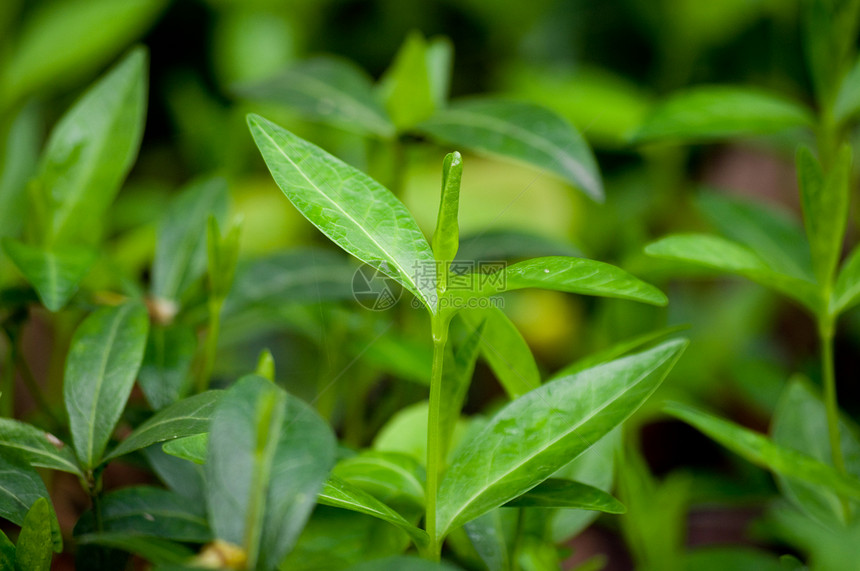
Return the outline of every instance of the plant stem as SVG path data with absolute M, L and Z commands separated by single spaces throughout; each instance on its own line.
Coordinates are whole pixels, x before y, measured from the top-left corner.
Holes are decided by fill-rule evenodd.
M 217 347 L 220 328 L 220 316 L 223 303 L 223 299 L 215 298 L 210 298 L 209 303 L 209 311 L 208 328 L 205 341 L 203 363 L 198 381 L 198 392 L 202 392 L 208 389 L 217 353 Z
M 833 341 L 833 329 L 824 324 L 819 330 L 822 352 L 822 371 L 824 394 L 824 401 L 826 410 L 828 433 L 834 466 L 843 475 L 847 473 L 840 442 L 838 405 L 836 392 L 834 368 Z
M 440 450 L 441 446 L 440 438 L 441 434 L 440 419 L 442 388 L 442 377 L 445 347 L 447 343 L 449 317 L 437 314 L 432 316 L 432 333 L 434 346 L 430 390 L 427 442 L 427 479 L 425 528 L 430 538 L 430 542 L 426 556 L 431 560 L 438 561 L 441 555 L 441 543 L 437 537 L 437 526 L 436 515 L 438 484 L 441 460 Z

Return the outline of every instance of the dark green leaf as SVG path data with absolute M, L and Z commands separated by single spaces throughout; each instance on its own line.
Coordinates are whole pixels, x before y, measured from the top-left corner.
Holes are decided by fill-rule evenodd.
M 83 475 L 72 452 L 56 437 L 29 424 L 12 419 L 0 418 L 0 447 L 16 450 L 19 456 L 33 466 L 63 471 L 78 475 Z
M 574 246 L 564 241 L 517 229 L 499 229 L 463 236 L 457 256 L 457 260 L 481 262 L 494 261 L 516 261 L 521 259 L 547 255 L 556 256 L 581 256 L 581 252 Z
M 742 244 L 754 252 L 771 268 L 778 272 L 794 277 L 811 281 L 814 277 L 809 245 L 803 230 L 794 214 L 780 210 L 775 204 L 771 205 L 716 192 L 704 192 L 698 197 L 697 204 L 699 210 L 716 228 L 723 236 Z
M 147 447 L 155 443 L 208 432 L 211 417 L 225 391 L 211 390 L 181 400 L 158 412 L 138 427 L 122 442 L 106 456 L 106 460 L 112 459 L 139 449 Z
M 603 188 L 597 164 L 589 148 L 577 130 L 563 119 L 549 110 L 532 104 L 488 98 L 475 98 L 459 102 L 446 109 L 437 111 L 430 119 L 415 127 L 421 132 L 444 143 L 524 162 L 553 173 L 580 189 L 596 200 L 603 201 Z
M 502 512 L 500 509 L 493 509 L 464 525 L 464 530 L 474 548 L 489 571 L 507 571 L 511 570 Z
M 833 465 L 831 449 L 825 444 L 829 442 L 825 406 L 820 397 L 813 392 L 809 386 L 795 378 L 786 388 L 774 412 L 771 430 L 773 440 L 776 445 L 800 452 L 824 464 Z M 846 524 L 842 499 L 830 489 L 777 475 L 778 480 L 785 496 L 806 513 L 825 525 Z M 860 445 L 852 427 L 842 420 L 840 424 L 841 446 L 849 474 L 860 477 Z
M 36 291 L 43 304 L 51 311 L 56 312 L 63 308 L 69 300 L 77 291 L 80 283 L 89 271 L 96 258 L 96 254 L 88 248 L 69 246 L 53 246 L 48 249 L 27 245 L 11 238 L 5 238 L 2 243 L 6 253 Z
M 18 569 L 22 571 L 50 571 L 51 566 L 53 541 L 52 536 L 52 525 L 53 511 L 47 498 L 41 497 L 33 503 L 24 520 L 16 548 L 16 558 Z
M 400 131 L 428 118 L 433 114 L 438 96 L 433 90 L 429 68 L 430 60 L 427 42 L 419 32 L 412 32 L 407 37 L 403 45 L 398 52 L 392 64 L 380 81 L 379 88 L 385 101 L 385 105 L 392 122 Z
M 459 314 L 468 328 L 475 332 L 483 322 L 484 326 L 481 335 L 481 355 L 490 367 L 509 397 L 514 399 L 540 386 L 541 380 L 537 364 L 528 345 L 514 324 L 501 309 L 490 307 L 488 308 L 470 308 L 461 310 Z
M 854 477 L 842 475 L 832 467 L 796 450 L 785 448 L 776 444 L 765 436 L 730 422 L 681 404 L 673 403 L 666 406 L 666 412 L 690 424 L 714 440 L 751 462 L 788 477 L 831 489 L 838 493 L 851 498 L 860 500 L 860 480 Z
M 94 544 L 117 549 L 135 554 L 152 563 L 158 565 L 180 564 L 189 561 L 194 555 L 193 551 L 181 544 L 161 538 L 122 532 L 105 532 L 83 535 L 78 537 L 77 542 L 82 545 Z
M 5 103 L 44 88 L 57 89 L 93 72 L 108 62 L 134 38 L 140 35 L 152 22 L 166 4 L 165 0 L 130 0 L 119 2 L 112 0 L 66 0 L 39 5 L 32 11 L 20 30 L 16 30 L 17 42 L 12 51 L 13 56 L 0 77 Z
M 494 273 L 479 273 L 451 278 L 448 294 L 462 299 L 477 296 L 489 296 L 508 291 L 527 288 L 535 288 L 633 300 L 656 305 L 665 305 L 668 301 L 665 295 L 652 285 L 643 282 L 621 269 L 612 265 L 583 258 L 561 257 L 545 257 L 527 260 L 505 267 Z
M 143 356 L 149 322 L 146 307 L 137 303 L 128 303 L 120 306 L 99 309 L 84 320 L 74 334 L 66 363 L 63 391 L 75 451 L 83 469 L 88 470 L 97 466 L 129 396 Z
M 250 115 L 247 120 L 253 136 L 274 178 L 284 193 L 306 218 L 343 249 L 365 262 L 396 278 L 432 312 L 437 311 L 435 284 L 417 280 L 416 269 L 420 267 L 436 268 L 433 253 L 411 214 L 393 194 L 369 177 L 322 150 L 259 116 Z
M 226 182 L 220 177 L 193 182 L 174 198 L 159 225 L 155 257 L 152 269 L 152 294 L 159 299 L 178 303 L 189 288 L 204 274 L 207 264 L 206 228 L 209 217 L 213 215 L 223 221 L 226 217 L 229 196 Z
M 624 505 L 611 495 L 604 491 L 589 485 L 574 481 L 555 478 L 549 478 L 524 494 L 506 503 L 505 507 L 568 508 L 597 511 L 614 514 L 620 514 L 626 511 Z
M 363 134 L 371 134 L 390 139 L 395 133 L 394 127 L 373 90 L 371 81 L 364 72 L 348 61 L 329 57 L 317 57 L 299 63 L 273 78 L 253 84 L 239 87 L 237 91 L 241 96 L 254 100 L 271 102 L 283 105 L 321 122 Z
M 163 326 L 155 324 L 150 328 L 147 344 L 138 379 L 139 384 L 152 409 L 158 410 L 176 402 L 187 394 L 191 387 L 191 369 L 197 345 L 197 338 L 193 329 L 187 325 L 177 324 Z
M 249 557 L 248 566 L 263 569 L 274 569 L 293 546 L 314 505 L 317 494 L 334 462 L 335 440 L 330 428 L 310 407 L 263 378 L 250 376 L 239 380 L 225 393 L 212 418 L 209 443 L 209 457 L 206 465 L 208 486 L 207 496 L 210 524 L 216 537 L 244 547 Z
M 794 102 L 761 90 L 740 87 L 706 86 L 675 94 L 655 108 L 635 133 L 633 140 L 638 143 L 661 141 L 680 142 L 705 141 L 766 134 L 789 128 L 812 126 L 812 116 L 809 110 Z
M 136 49 L 89 89 L 53 129 L 43 154 L 33 193 L 37 232 L 45 244 L 67 245 L 71 242 L 97 243 L 106 210 L 113 200 L 136 157 L 143 131 L 146 105 L 146 75 L 147 57 L 144 49 Z
M 173 456 L 184 459 L 199 465 L 205 464 L 208 452 L 208 443 L 209 437 L 208 433 L 201 433 L 195 435 L 178 438 L 165 442 L 162 448 L 165 452 Z
M 173 491 L 201 505 L 205 505 L 205 490 L 204 471 L 203 467 L 168 454 L 164 452 L 161 445 L 154 445 L 142 451 L 153 471 L 166 486 Z
M 735 242 L 707 234 L 678 234 L 668 236 L 650 244 L 644 249 L 647 254 L 661 258 L 689 263 L 742 276 L 794 299 L 813 311 L 817 311 L 821 304 L 817 287 L 811 282 L 779 273 L 770 268 L 766 262 L 749 249 Z
M 467 337 L 455 352 L 446 348 L 442 372 L 441 407 L 439 423 L 440 431 L 440 458 L 446 458 L 457 422 L 466 399 L 481 345 L 486 342 L 483 336 L 485 323 L 481 322 Z
M 470 520 L 521 495 L 549 477 L 556 471 L 584 451 L 632 414 L 655 391 L 687 345 L 682 339 L 664 343 L 650 350 L 613 361 L 543 385 L 505 406 L 491 420 L 486 427 L 461 446 L 441 482 L 437 512 L 439 537 Z
M 9 570 L 11 571 L 16 569 L 15 546 L 2 530 L 0 530 L 0 569 Z
M 459 152 L 454 152 L 446 155 L 443 164 L 442 186 L 439 210 L 437 216 L 436 228 L 432 237 L 431 244 L 436 260 L 443 263 L 452 261 L 456 256 L 459 245 L 459 222 L 458 224 L 460 186 L 463 168 L 462 159 Z M 444 264 L 441 270 L 445 275 L 449 269 Z
M 31 506 L 39 499 L 49 497 L 47 490 L 39 474 L 23 459 L 15 452 L 3 449 L 0 453 L 0 517 L 7 519 L 17 525 L 23 525 L 26 516 Z
M 383 559 L 379 559 L 365 562 L 349 568 L 348 571 L 403 571 L 408 569 L 410 571 L 456 571 L 458 568 L 446 563 L 436 563 L 415 557 L 399 556 Z
M 684 571 L 724 571 L 730 569 L 734 571 L 787 571 L 777 558 L 769 552 L 748 547 L 702 547 L 689 552 L 684 559 Z
M 206 520 L 205 506 L 173 492 L 148 486 L 136 486 L 121 489 L 105 494 L 101 506 L 104 529 L 109 533 L 119 533 L 163 538 L 183 542 L 205 543 L 212 538 Z M 92 521 L 91 511 L 88 520 Z
M 426 533 L 408 522 L 399 514 L 363 490 L 336 477 L 331 477 L 325 483 L 318 497 L 318 502 L 323 505 L 345 509 L 368 515 L 388 522 L 407 532 L 418 547 L 424 547 L 430 539 Z
M 425 478 L 424 470 L 417 460 L 407 455 L 393 452 L 371 451 L 364 451 L 359 454 L 342 460 L 333 468 L 332 475 L 362 490 L 385 504 L 393 507 L 402 513 L 414 512 L 419 513 L 423 512 L 425 500 L 424 496 Z

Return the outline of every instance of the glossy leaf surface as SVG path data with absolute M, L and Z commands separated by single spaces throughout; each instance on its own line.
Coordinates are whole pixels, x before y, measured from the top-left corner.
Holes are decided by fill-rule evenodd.
M 580 189 L 595 200 L 603 201 L 603 187 L 596 161 L 585 141 L 575 128 L 553 112 L 533 104 L 489 98 L 474 98 L 455 103 L 445 109 L 438 111 L 428 120 L 417 126 L 418 130 L 444 143 L 527 163 L 556 175 Z
M 438 513 L 440 536 L 495 507 L 502 505 L 534 487 L 588 448 L 634 412 L 656 389 L 686 347 L 686 341 L 669 341 L 650 350 L 613 361 L 543 385 L 502 408 L 479 433 L 460 447 L 440 485 Z
M 250 115 L 247 120 L 253 136 L 277 184 L 299 211 L 333 241 L 350 254 L 394 277 L 421 300 L 432 313 L 436 311 L 435 283 L 425 283 L 417 279 L 416 269 L 420 267 L 435 268 L 433 253 L 413 217 L 393 194 L 371 178 L 322 150 L 259 116 Z
M 576 509 L 598 511 L 606 513 L 619 514 L 624 513 L 626 510 L 622 503 L 606 492 L 597 488 L 576 481 L 553 478 L 544 481 L 524 494 L 506 503 L 506 507 L 570 508 Z
M 129 396 L 143 357 L 149 322 L 147 311 L 142 304 L 128 303 L 121 306 L 99 309 L 84 320 L 74 334 L 66 364 L 63 393 L 76 455 L 84 469 L 94 468 L 100 462 L 102 455 Z

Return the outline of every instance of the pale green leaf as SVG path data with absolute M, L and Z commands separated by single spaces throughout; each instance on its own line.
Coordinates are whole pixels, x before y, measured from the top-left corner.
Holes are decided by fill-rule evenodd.
M 813 123 L 811 112 L 800 104 L 762 90 L 740 87 L 718 86 L 704 86 L 677 93 L 658 105 L 643 122 L 633 136 L 634 143 L 642 143 L 659 141 L 678 142 L 697 142 L 766 134 L 794 127 L 811 127 Z
M 395 129 L 382 104 L 374 92 L 370 78 L 360 69 L 350 62 L 339 58 L 320 56 L 303 61 L 292 66 L 273 78 L 241 86 L 236 89 L 239 95 L 252 100 L 276 103 L 297 111 L 306 117 L 362 134 L 370 134 L 385 138 L 394 137 Z
M 462 158 L 458 152 L 446 154 L 443 164 L 442 186 L 439 210 L 437 216 L 436 228 L 432 237 L 431 244 L 436 261 L 443 263 L 440 271 L 447 276 L 448 268 L 445 262 L 451 262 L 456 256 L 459 245 L 459 222 L 458 224 L 460 186 L 463 168 Z M 440 276 L 444 281 L 446 277 Z
M 749 461 L 779 474 L 816 485 L 829 488 L 840 494 L 856 500 L 860 500 L 860 479 L 850 476 L 840 474 L 834 468 L 798 451 L 780 446 L 765 436 L 728 421 L 698 410 L 692 407 L 671 402 L 665 409 L 669 414 L 690 424 L 711 438 Z
M 86 470 L 94 468 L 99 464 L 106 446 L 126 404 L 143 357 L 149 322 L 146 308 L 140 303 L 129 303 L 119 306 L 99 309 L 86 318 L 77 329 L 72 339 L 65 370 L 63 392 L 74 448 L 81 465 Z
M 16 560 L 19 571 L 50 571 L 53 554 L 52 550 L 53 546 L 52 527 L 53 511 L 47 498 L 41 496 L 30 508 L 23 522 L 16 547 Z
M 47 244 L 65 245 L 72 241 L 94 244 L 98 241 L 106 212 L 136 158 L 143 132 L 146 107 L 146 79 L 147 56 L 144 49 L 135 49 L 97 82 L 67 112 L 52 131 L 43 154 L 33 186 L 34 213 L 38 236 Z
M 106 456 L 106 460 L 118 457 L 151 445 L 155 443 L 190 436 L 207 432 L 209 428 L 210 419 L 224 392 L 219 390 L 211 390 L 181 400 L 159 411 L 139 426 L 111 452 Z
M 603 200 L 603 188 L 597 164 L 588 146 L 575 128 L 553 112 L 533 104 L 489 98 L 476 98 L 458 102 L 445 109 L 437 111 L 430 119 L 418 125 L 417 130 L 441 142 L 530 164 L 559 176 L 598 201 Z
M 545 384 L 503 407 L 481 431 L 460 446 L 441 482 L 437 512 L 438 536 L 443 537 L 451 530 L 495 507 L 501 506 L 544 481 L 631 415 L 656 390 L 687 344 L 682 339 L 667 342 L 647 351 L 619 359 Z
M 167 441 L 163 444 L 162 448 L 164 452 L 171 455 L 194 463 L 200 465 L 204 465 L 207 459 L 209 434 L 206 432 L 194 435 L 182 437 Z
M 436 294 L 434 280 L 418 280 L 417 271 L 422 268 L 435 268 L 433 253 L 411 214 L 393 194 L 371 178 L 322 150 L 259 116 L 249 115 L 248 123 L 255 140 L 276 182 L 299 211 L 333 241 L 350 254 L 396 278 L 432 312 L 436 311 Z
M 860 245 L 858 245 L 852 251 L 840 270 L 836 281 L 834 285 L 830 307 L 831 313 L 838 314 L 847 310 L 860 302 Z
M 428 118 L 433 114 L 438 96 L 438 86 L 435 92 L 431 82 L 431 73 L 429 67 L 431 61 L 427 42 L 420 32 L 413 32 L 408 35 L 390 67 L 380 80 L 379 89 L 385 102 L 385 106 L 392 121 L 399 130 L 407 129 Z
M 858 58 L 851 70 L 842 80 L 834 106 L 833 113 L 837 122 L 843 122 L 847 120 L 854 119 L 860 111 L 860 58 Z
M 342 460 L 332 469 L 332 475 L 362 490 L 382 502 L 405 514 L 410 512 L 423 513 L 425 498 L 424 499 L 425 477 L 424 469 L 417 460 L 410 456 L 401 453 L 368 450 Z
M 88 248 L 55 245 L 47 249 L 28 245 L 11 238 L 6 238 L 2 240 L 3 248 L 9 257 L 36 291 L 45 307 L 54 312 L 61 310 L 77 291 L 80 283 L 89 271 L 96 259 L 96 253 Z
M 23 227 L 26 220 L 26 209 L 27 203 L 26 184 L 36 171 L 41 141 L 41 126 L 37 104 L 29 104 L 21 109 L 8 126 L 8 130 L 0 130 L 0 136 L 6 139 L 0 141 L 0 236 L 17 236 Z
M 204 274 L 207 266 L 207 248 L 206 231 L 208 218 L 213 215 L 223 221 L 226 217 L 229 197 L 226 182 L 219 177 L 193 182 L 187 186 L 173 199 L 159 225 L 155 256 L 152 269 L 152 293 L 156 298 L 178 303 L 191 286 Z

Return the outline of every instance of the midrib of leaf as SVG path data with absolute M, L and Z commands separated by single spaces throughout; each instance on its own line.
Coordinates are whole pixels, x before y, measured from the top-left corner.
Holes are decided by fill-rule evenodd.
M 582 168 L 577 161 L 572 161 L 565 155 L 565 149 L 554 144 L 547 139 L 535 136 L 531 132 L 516 125 L 493 118 L 463 110 L 449 110 L 444 113 L 449 116 L 455 116 L 460 118 L 464 124 L 480 127 L 486 127 L 491 130 L 504 133 L 508 132 L 513 136 L 521 141 L 526 142 L 531 146 L 547 152 L 559 166 L 568 167 L 577 173 L 589 186 L 589 190 L 598 184 L 592 175 Z M 443 119 L 435 120 L 441 123 L 452 123 Z
M 128 306 L 117 313 L 111 326 L 107 346 L 108 350 L 104 351 L 99 368 L 99 373 L 90 416 L 90 420 L 88 430 L 88 437 L 87 466 L 92 467 L 92 461 L 96 412 L 101 398 L 101 391 L 105 377 L 105 373 L 119 325 L 128 310 Z
M 71 473 L 80 474 L 80 470 L 67 459 L 60 455 L 55 456 L 43 450 L 19 444 L 13 444 L 8 447 L 27 451 L 43 457 L 58 461 L 62 464 L 71 467 Z M 54 468 L 54 465 L 51 465 L 50 468 Z
M 104 458 L 108 459 L 113 458 L 131 451 L 123 448 L 124 444 L 129 441 L 132 437 L 139 438 L 148 434 L 157 428 L 177 422 L 187 420 L 196 420 L 205 421 L 209 419 L 207 417 L 185 416 L 181 416 L 161 421 L 152 425 L 142 432 L 137 434 L 138 435 L 133 434 L 119 445 L 109 454 Z M 179 437 L 169 437 L 163 440 L 172 440 L 176 438 L 181 438 Z M 193 436 L 191 433 L 185 436 Z
M 421 296 L 430 309 L 431 313 L 435 313 L 436 308 L 431 306 L 430 301 L 411 278 L 408 271 L 402 267 L 397 259 L 365 229 L 364 226 L 357 221 L 308 177 L 302 169 L 287 155 L 270 135 L 263 129 L 258 130 L 269 140 L 272 145 L 315 190 L 348 219 L 375 245 L 388 256 L 389 260 L 398 268 L 401 277 L 407 281 L 412 287 L 414 292 Z
M 10 497 L 20 505 L 26 510 L 30 508 L 20 498 L 20 497 L 16 495 L 13 491 L 6 487 L 0 484 L 0 490 L 4 491 Z M 1 473 L 9 473 L 8 471 L 0 472 Z
M 634 382 L 627 385 L 609 399 L 604 400 L 600 408 L 594 410 L 557 438 L 553 439 L 517 464 L 490 482 L 479 491 L 471 496 L 467 501 L 462 503 L 462 507 L 447 520 L 445 529 L 441 531 L 440 536 L 445 534 L 450 526 L 462 512 L 487 490 L 495 486 L 508 475 L 518 470 L 530 461 L 541 454 L 561 440 L 568 436 L 614 402 L 631 388 L 636 386 L 661 365 L 669 359 L 669 354 L 636 378 Z
M 347 108 L 355 110 L 353 117 L 365 117 L 371 119 L 370 123 L 374 123 L 379 130 L 378 133 L 390 136 L 392 130 L 389 125 L 380 120 L 380 116 L 371 108 L 360 103 L 347 93 L 340 90 L 331 85 L 310 76 L 305 75 L 304 79 L 310 89 L 305 90 L 310 94 L 317 93 L 323 98 L 327 95 L 343 102 Z

